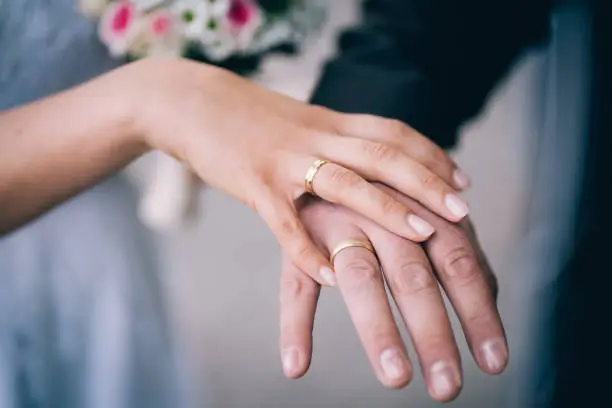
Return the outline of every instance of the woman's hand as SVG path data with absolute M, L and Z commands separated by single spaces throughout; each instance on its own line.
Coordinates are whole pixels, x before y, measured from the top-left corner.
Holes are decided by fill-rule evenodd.
M 416 241 L 424 241 L 434 232 L 433 227 L 403 204 L 381 190 L 372 186 L 368 181 L 380 181 L 415 199 L 448 220 L 459 221 L 468 213 L 467 205 L 457 196 L 455 188 L 465 187 L 467 183 L 450 158 L 431 141 L 399 122 L 365 115 L 348 115 L 305 104 L 257 86 L 238 76 L 216 68 L 184 60 L 157 59 L 138 62 L 118 72 L 130 86 L 137 111 L 136 127 L 144 136 L 148 145 L 172 155 L 187 164 L 208 184 L 223 190 L 255 209 L 269 225 L 284 249 L 298 266 L 321 283 L 334 284 L 328 261 L 313 244 L 297 216 L 294 200 L 304 193 L 304 178 L 310 166 L 319 158 L 331 162 L 319 169 L 313 185 L 317 195 L 326 200 L 346 206 L 371 219 L 397 235 Z
M 452 161 L 430 141 L 399 122 L 361 115 L 346 115 L 302 103 L 261 88 L 235 75 L 206 65 L 179 59 L 151 59 L 130 64 L 76 88 L 31 104 L 0 113 L 0 176 L 0 197 L 0 233 L 9 231 L 116 171 L 149 149 L 159 149 L 186 163 L 208 184 L 226 191 L 258 211 L 277 236 L 284 250 L 299 267 L 321 283 L 333 284 L 333 275 L 327 260 L 313 244 L 296 214 L 294 200 L 304 193 L 304 177 L 314 162 L 321 159 L 330 161 L 314 176 L 313 189 L 321 198 L 353 209 L 397 235 L 416 241 L 423 241 L 433 233 L 433 227 L 403 204 L 366 181 L 380 181 L 417 200 L 449 220 L 458 221 L 466 215 L 467 208 L 451 185 L 461 189 L 466 183 Z

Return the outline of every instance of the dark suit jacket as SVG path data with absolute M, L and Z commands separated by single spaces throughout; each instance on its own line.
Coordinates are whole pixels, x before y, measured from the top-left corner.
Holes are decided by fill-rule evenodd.
M 459 125 L 474 116 L 484 104 L 487 95 L 525 48 L 543 41 L 547 37 L 550 18 L 550 0 L 525 0 L 503 1 L 479 0 L 373 0 L 364 2 L 364 21 L 358 28 L 345 32 L 339 42 L 339 56 L 328 64 L 311 102 L 343 111 L 358 113 L 370 113 L 402 120 L 445 147 L 453 146 Z
M 374 114 L 403 120 L 447 149 L 456 144 L 458 128 L 480 111 L 492 90 L 526 48 L 547 42 L 551 24 L 551 15 L 557 2 L 550 0 L 371 0 L 364 3 L 364 20 L 361 26 L 346 32 L 340 38 L 338 56 L 327 65 L 312 99 L 314 103 L 345 112 Z M 612 31 L 612 0 L 568 0 L 578 2 L 589 11 L 589 88 L 587 102 L 588 122 L 581 133 L 586 153 L 575 214 L 571 219 L 572 245 L 555 281 L 553 312 L 547 322 L 548 346 L 553 357 L 545 378 L 537 380 L 548 388 L 547 398 L 535 399 L 531 406 L 573 407 L 578 406 L 612 406 L 608 399 L 609 381 L 612 377 L 612 309 L 610 305 L 612 285 L 611 249 L 612 209 L 609 190 L 612 186 Z

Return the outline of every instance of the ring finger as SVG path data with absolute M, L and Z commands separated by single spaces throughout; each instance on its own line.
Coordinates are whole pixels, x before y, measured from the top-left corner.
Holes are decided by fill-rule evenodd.
M 426 221 L 417 215 L 407 206 L 399 202 L 383 191 L 370 183 L 354 172 L 336 164 L 310 159 L 303 161 L 302 165 L 295 168 L 304 168 L 311 163 L 306 179 L 312 182 L 312 193 L 330 202 L 340 204 L 357 212 L 374 221 L 383 227 L 401 236 L 416 242 L 422 242 L 433 234 L 434 228 Z
M 389 304 L 378 262 L 375 255 L 367 249 L 359 247 L 348 247 L 336 255 L 334 259 L 334 267 L 337 275 L 338 285 L 345 301 L 351 318 L 375 373 L 381 382 L 386 386 L 392 388 L 404 387 L 412 379 L 412 368 L 408 358 L 406 350 L 393 317 Z M 366 236 L 355 228 L 350 235 L 340 235 L 337 230 L 328 243 L 328 247 L 332 253 L 344 240 L 349 239 L 369 243 Z

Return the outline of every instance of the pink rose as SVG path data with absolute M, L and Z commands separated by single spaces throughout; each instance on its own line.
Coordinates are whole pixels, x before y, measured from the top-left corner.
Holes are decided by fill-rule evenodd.
M 181 56 L 183 49 L 183 40 L 179 33 L 177 21 L 175 15 L 169 11 L 165 10 L 158 10 L 146 16 L 146 30 L 139 35 L 134 47 L 130 48 L 130 53 L 142 56 Z
M 248 47 L 255 33 L 259 28 L 263 22 L 263 18 L 261 10 L 257 3 L 253 0 L 231 0 L 231 4 L 226 18 L 230 31 L 236 38 L 240 47 L 244 49 Z
M 254 15 L 258 10 L 256 5 L 252 1 L 246 0 L 233 0 L 227 15 L 228 20 L 232 26 L 238 29 L 245 26 L 252 20 Z
M 175 24 L 174 15 L 169 12 L 165 11 L 161 11 L 153 13 L 149 17 L 149 28 L 153 36 L 161 38 L 165 38 L 171 35 L 175 32 Z
M 138 33 L 139 28 L 137 22 L 137 20 L 140 16 L 136 8 L 132 2 L 128 0 L 120 0 L 110 5 L 104 12 L 100 21 L 99 28 L 99 36 L 102 42 L 109 48 L 110 52 L 113 56 L 121 56 L 125 54 Z

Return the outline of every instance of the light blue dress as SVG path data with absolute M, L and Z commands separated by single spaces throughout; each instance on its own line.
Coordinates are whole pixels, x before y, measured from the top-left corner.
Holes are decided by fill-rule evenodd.
M 166 312 L 160 288 L 157 264 L 149 237 L 137 220 L 135 193 L 128 183 L 116 176 L 60 206 L 32 223 L 0 239 L 0 408 L 71 408 L 186 407 L 185 389 L 167 325 Z M 116 66 L 97 39 L 94 24 L 78 14 L 75 0 L 0 0 L 0 110 L 28 102 L 79 83 Z

